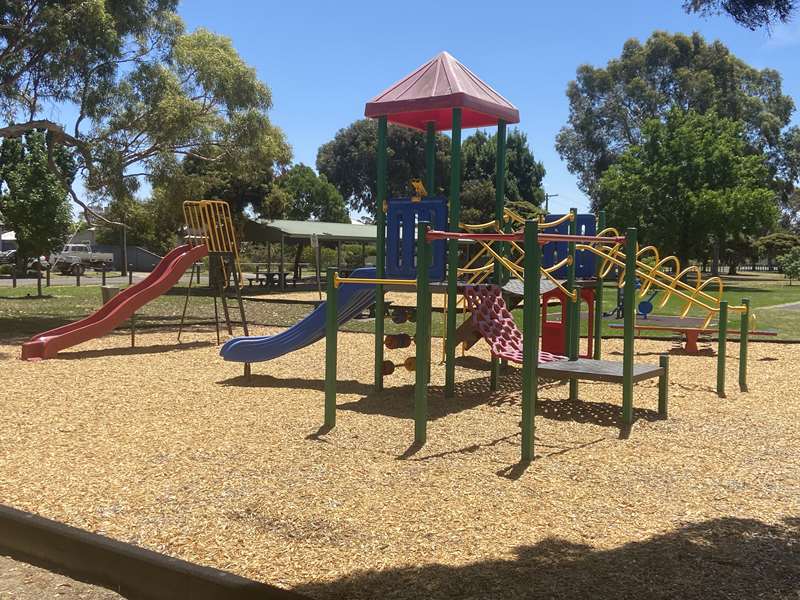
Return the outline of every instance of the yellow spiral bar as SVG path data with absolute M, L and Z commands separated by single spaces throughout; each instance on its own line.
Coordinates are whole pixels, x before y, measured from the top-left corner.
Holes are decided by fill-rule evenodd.
M 561 224 L 565 222 L 569 222 L 573 221 L 575 217 L 574 213 L 570 212 L 557 219 L 550 222 L 545 222 L 544 220 L 546 217 L 544 215 L 539 217 L 539 229 L 546 229 L 556 227 Z
M 573 261 L 571 256 L 568 256 L 563 259 L 550 267 L 546 268 L 541 268 L 543 273 L 550 273 L 554 272 L 563 267 L 571 265 Z
M 459 223 L 459 227 L 464 230 L 470 232 L 475 232 L 480 231 L 486 229 L 493 229 L 499 231 L 500 229 L 497 224 L 497 220 L 493 220 L 488 222 L 479 224 L 473 224 Z

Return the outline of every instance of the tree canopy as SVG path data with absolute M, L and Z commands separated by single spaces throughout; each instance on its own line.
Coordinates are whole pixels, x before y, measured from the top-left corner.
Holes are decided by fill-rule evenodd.
M 743 240 L 763 235 L 776 224 L 777 214 L 769 173 L 763 156 L 749 151 L 744 126 L 739 122 L 719 116 L 712 111 L 702 115 L 693 111 L 685 113 L 676 108 L 668 113 L 665 120 L 651 119 L 643 125 L 641 143 L 630 146 L 602 176 L 598 186 L 600 207 L 607 211 L 607 223 L 620 228 L 634 226 L 639 229 L 642 244 L 655 244 L 663 254 L 676 254 L 684 264 L 687 259 L 707 256 L 712 242 L 718 242 L 723 250 L 738 253 Z
M 463 221 L 469 223 L 487 222 L 495 218 L 495 196 L 497 133 L 490 135 L 480 129 L 477 132 L 465 140 L 462 146 L 462 156 L 463 180 L 461 198 Z M 505 198 L 507 204 L 528 216 L 533 216 L 544 201 L 544 192 L 541 184 L 545 174 L 543 163 L 536 161 L 528 145 L 526 134 L 518 129 L 512 129 L 506 136 L 506 157 Z
M 350 223 L 350 218 L 344 200 L 341 195 L 333 185 L 327 181 L 325 175 L 317 175 L 312 168 L 302 164 L 297 164 L 280 176 L 276 183 L 276 187 L 288 194 L 289 202 L 285 210 L 285 217 L 294 220 L 313 220 L 342 223 Z
M 727 14 L 739 24 L 749 29 L 754 30 L 764 27 L 770 27 L 778 22 L 785 23 L 789 21 L 792 14 L 797 7 L 797 0 L 683 0 L 684 10 L 689 13 L 699 13 L 703 15 Z
M 719 116 L 741 121 L 748 149 L 767 154 L 771 171 L 778 180 L 774 184 L 780 191 L 784 200 L 790 196 L 800 167 L 800 133 L 797 127 L 787 127 L 795 107 L 791 98 L 781 92 L 781 74 L 771 69 L 757 70 L 736 57 L 720 42 L 707 43 L 699 34 L 687 35 L 656 32 L 643 44 L 634 38 L 626 42 L 620 57 L 612 60 L 604 67 L 579 66 L 575 80 L 569 83 L 567 90 L 570 108 L 568 122 L 557 135 L 556 148 L 571 172 L 577 175 L 580 188 L 597 204 L 599 178 L 631 147 L 642 143 L 644 124 L 653 119 L 665 120 L 672 109 L 702 113 L 714 110 Z
M 270 90 L 238 55 L 229 39 L 202 29 L 187 33 L 175 10 L 177 0 L 81 0 L 61 1 L 17 0 L 0 6 L 4 26 L 0 32 L 0 104 L 12 125 L 0 128 L 0 137 L 14 137 L 34 127 L 48 130 L 52 141 L 76 149 L 79 171 L 84 174 L 87 189 L 102 199 L 128 197 L 137 189 L 140 177 L 170 171 L 185 156 L 232 165 L 244 169 L 285 159 L 289 151 L 282 132 L 270 123 L 267 112 L 271 106 Z M 75 120 L 57 123 L 40 117 L 54 101 L 75 107 Z M 72 191 L 72 198 L 97 218 L 102 218 Z M 58 173 L 57 164 L 50 162 L 51 168 Z
M 374 120 L 362 119 L 339 131 L 333 139 L 319 148 L 316 167 L 339 191 L 353 210 L 375 214 L 377 135 L 377 126 Z M 490 134 L 480 130 L 464 140 L 462 147 L 462 216 L 466 222 L 488 221 L 494 217 L 495 192 L 494 187 L 496 164 L 496 133 Z M 507 135 L 506 201 L 517 203 L 523 212 L 528 212 L 543 201 L 542 180 L 545 172 L 542 164 L 536 161 L 523 132 L 513 128 Z M 425 178 L 425 135 L 412 129 L 389 125 L 387 138 L 388 154 L 387 184 L 389 196 L 404 196 L 410 194 L 409 183 L 412 178 Z M 449 190 L 450 138 L 437 133 L 436 150 L 436 190 L 428 190 L 429 194 L 447 194 Z
M 19 260 L 48 254 L 60 247 L 64 242 L 72 225 L 67 193 L 60 180 L 49 169 L 45 135 L 41 132 L 29 132 L 22 137 L 14 139 L 4 139 L 0 148 L 0 215 L 6 228 L 14 230 L 17 238 Z M 73 159 L 65 149 L 59 147 L 54 156 L 65 176 L 71 180 L 75 167 Z
M 333 139 L 319 147 L 316 163 L 318 172 L 337 188 L 352 210 L 366 212 L 374 217 L 376 192 L 377 122 L 371 119 L 361 119 L 338 131 Z M 422 132 L 389 124 L 387 136 L 387 153 L 388 157 L 387 184 L 389 197 L 408 195 L 410 191 L 409 183 L 412 178 L 424 178 L 425 166 L 425 136 Z M 436 163 L 435 190 L 427 190 L 432 195 L 443 192 L 449 185 L 449 167 L 450 139 L 438 133 L 436 139 Z

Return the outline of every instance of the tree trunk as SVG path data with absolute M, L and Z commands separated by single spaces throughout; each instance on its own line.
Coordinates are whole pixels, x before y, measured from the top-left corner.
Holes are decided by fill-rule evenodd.
M 299 281 L 299 265 L 304 244 L 304 243 L 301 239 L 297 245 L 295 256 L 293 271 L 293 276 L 295 282 Z
M 731 275 L 737 275 L 738 273 L 737 268 L 738 270 L 738 261 L 737 261 L 733 259 L 729 262 L 729 269 L 728 274 Z
M 122 263 L 121 268 L 121 276 L 127 276 L 128 261 L 127 248 L 127 228 L 125 224 L 125 219 L 123 216 L 122 223 L 123 223 L 122 230 L 122 237 L 121 260 Z
M 711 276 L 719 276 L 719 266 L 720 246 L 719 241 L 715 240 L 713 244 L 712 255 L 712 259 Z

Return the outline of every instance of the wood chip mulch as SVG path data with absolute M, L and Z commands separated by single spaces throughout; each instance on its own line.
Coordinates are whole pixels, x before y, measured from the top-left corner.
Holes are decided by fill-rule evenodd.
M 174 333 L 141 333 L 133 350 L 124 335 L 112 335 L 63 352 L 60 358 L 33 364 L 19 361 L 19 347 L 0 345 L 0 367 L 3 373 L 0 438 L 0 502 L 185 559 L 325 598 L 796 598 L 800 585 L 800 345 L 751 344 L 749 394 L 737 391 L 738 344 L 729 344 L 728 398 L 716 396 L 714 356 L 671 356 L 670 420 L 658 421 L 656 380 L 635 386 L 636 422 L 630 439 L 619 439 L 620 386 L 581 383 L 579 403 L 568 402 L 567 386 L 551 382 L 540 387 L 534 464 L 519 466 L 520 370 L 511 368 L 494 394 L 488 389 L 486 344 L 458 360 L 456 398 L 442 398 L 443 367 L 433 368 L 428 445 L 413 448 L 413 374 L 401 368 L 386 379 L 388 391 L 375 395 L 371 387 L 373 337 L 365 334 L 340 333 L 338 420 L 336 429 L 322 433 L 324 341 L 273 362 L 254 365 L 252 381 L 241 378 L 241 365 L 221 361 L 211 332 L 194 330 L 176 347 Z M 670 342 L 637 341 L 637 361 L 656 363 Z M 606 341 L 604 358 L 621 360 L 621 342 Z M 413 350 L 386 351 L 398 364 Z M 441 356 L 437 340 L 433 340 L 433 356 Z M 257 335 L 276 331 L 255 327 Z

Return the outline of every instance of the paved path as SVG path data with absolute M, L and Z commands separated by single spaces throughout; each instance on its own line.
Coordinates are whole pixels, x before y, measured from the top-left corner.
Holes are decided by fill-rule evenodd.
M 782 304 L 772 305 L 761 307 L 757 310 L 774 309 L 799 310 L 800 310 L 800 301 L 793 302 L 785 303 Z
M 55 598 L 66 600 L 123 600 L 121 596 L 109 590 L 73 580 L 61 575 L 20 562 L 4 556 L 0 556 L 0 600 L 37 600 Z

